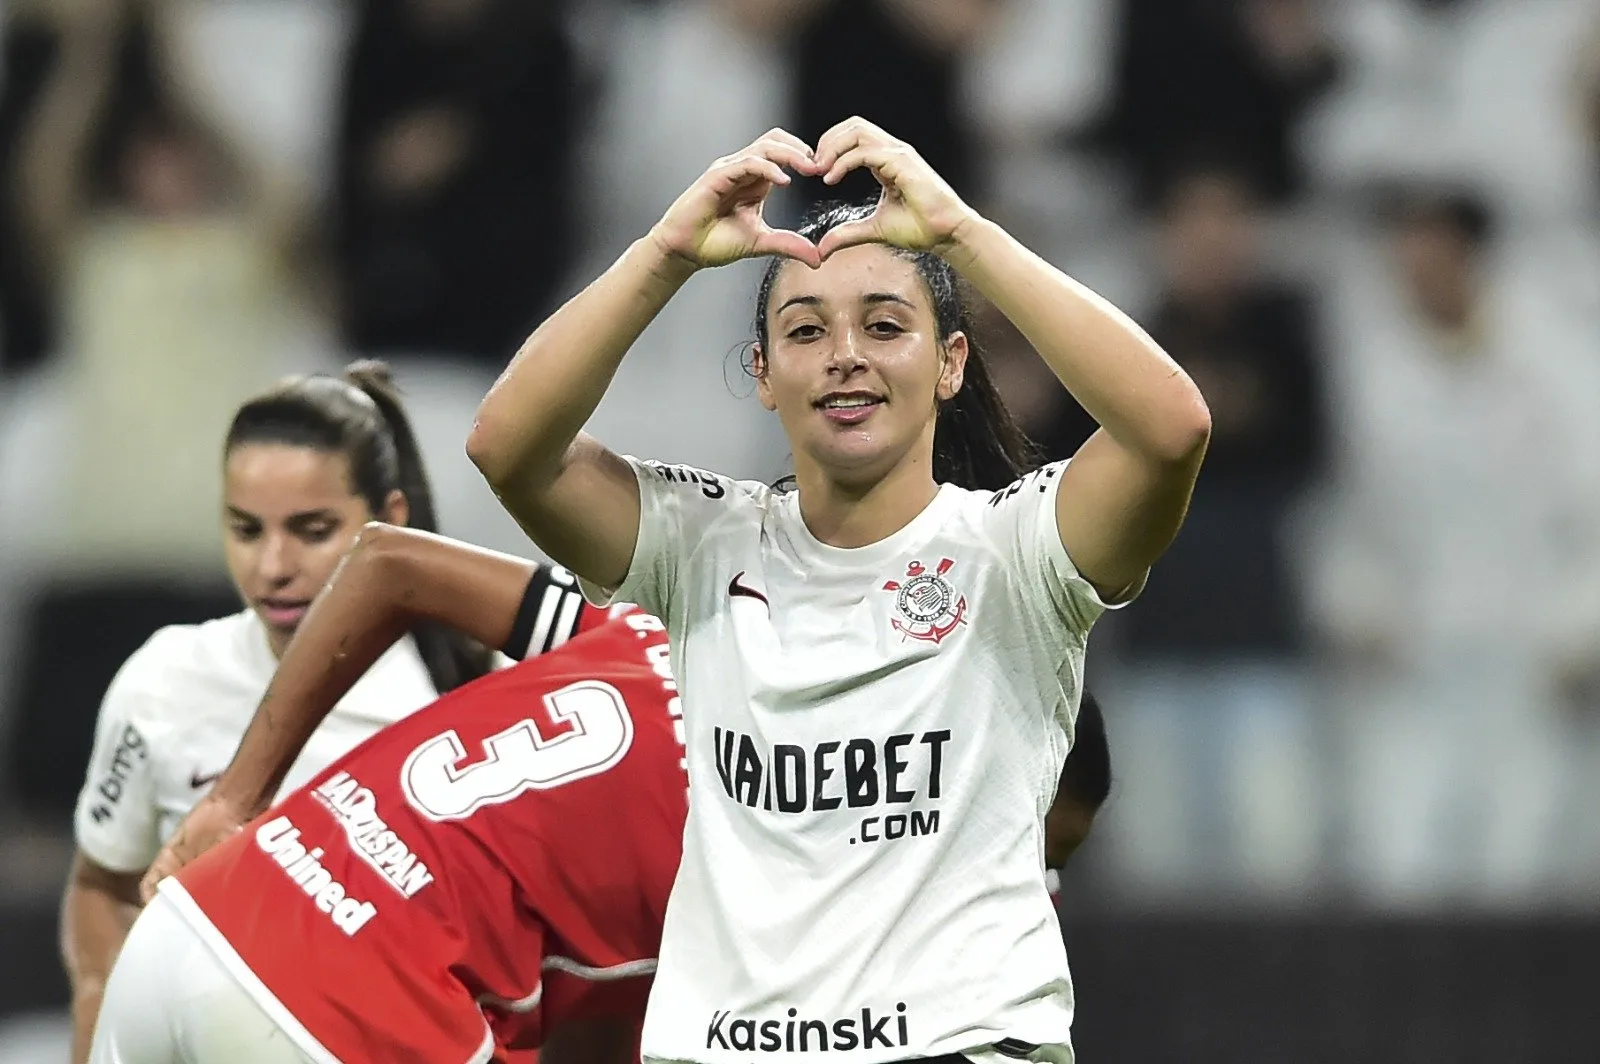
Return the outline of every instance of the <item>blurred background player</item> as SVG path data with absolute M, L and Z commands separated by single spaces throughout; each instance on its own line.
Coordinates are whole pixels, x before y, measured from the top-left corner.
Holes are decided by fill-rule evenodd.
M 94 1059 L 107 1061 L 488 1060 L 553 1039 L 551 1055 L 560 1060 L 564 1025 L 598 1017 L 621 1017 L 578 1060 L 624 1060 L 632 1053 L 679 852 L 687 782 L 663 626 L 648 615 L 629 613 L 544 656 L 478 681 L 386 729 L 251 826 L 164 882 L 139 923 L 110 986 Z M 423 616 L 437 618 L 515 654 L 543 649 L 531 637 L 548 611 L 546 570 L 522 561 L 401 530 L 373 527 L 360 542 L 300 631 L 233 763 L 146 882 L 266 807 L 306 739 L 362 670 Z M 588 609 L 585 624 L 606 620 L 606 611 Z
M 63 902 L 62 950 L 74 987 L 75 1060 L 85 1059 L 103 984 L 134 915 L 139 880 L 167 837 L 226 765 L 299 622 L 366 521 L 378 518 L 427 529 L 436 528 L 431 491 L 403 410 L 380 365 L 358 363 L 344 377 L 312 376 L 293 379 L 239 407 L 224 442 L 224 547 L 235 586 L 246 608 L 238 614 L 199 625 L 164 627 L 125 663 L 105 696 L 75 821 L 78 850 Z M 386 653 L 319 732 L 287 779 L 295 787 L 379 728 L 489 669 L 488 653 L 455 633 L 421 625 Z

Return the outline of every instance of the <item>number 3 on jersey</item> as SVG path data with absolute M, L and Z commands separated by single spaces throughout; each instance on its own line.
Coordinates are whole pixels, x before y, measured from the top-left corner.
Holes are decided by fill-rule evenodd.
M 483 759 L 463 767 L 468 752 L 456 730 L 449 730 L 423 743 L 408 756 L 401 770 L 401 781 L 408 800 L 418 811 L 436 821 L 466 818 L 482 806 L 510 801 L 529 789 L 549 789 L 602 773 L 617 764 L 631 747 L 634 725 L 622 695 L 612 686 L 596 679 L 571 684 L 542 697 L 546 724 L 527 718 L 483 741 Z

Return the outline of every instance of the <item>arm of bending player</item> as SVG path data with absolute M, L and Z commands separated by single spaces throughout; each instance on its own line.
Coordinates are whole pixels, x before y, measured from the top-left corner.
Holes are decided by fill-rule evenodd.
M 75 855 L 62 904 L 60 928 L 60 949 L 71 987 L 72 1042 L 70 1059 L 75 1064 L 86 1063 L 106 981 L 139 909 L 139 874 L 107 870 L 79 851 Z
M 761 219 L 760 206 L 773 187 L 790 181 L 783 168 L 811 173 L 811 150 L 790 134 L 774 129 L 739 154 L 718 160 L 672 206 L 649 235 L 635 242 L 608 270 L 543 323 L 526 342 L 481 404 L 467 447 L 468 454 L 529 537 L 552 558 L 598 587 L 617 588 L 627 578 L 639 533 L 641 505 L 638 483 L 627 463 L 580 430 L 594 412 L 631 345 L 696 270 L 757 255 L 784 254 L 818 264 L 816 248 L 794 233 L 773 230 Z
M 542 568 L 534 563 L 423 532 L 370 523 L 303 620 L 233 758 L 208 795 L 184 821 L 143 878 L 142 894 L 149 899 L 157 883 L 266 808 L 309 738 L 339 700 L 379 658 L 420 619 L 455 627 L 488 646 L 506 647 L 518 625 L 521 607 Z

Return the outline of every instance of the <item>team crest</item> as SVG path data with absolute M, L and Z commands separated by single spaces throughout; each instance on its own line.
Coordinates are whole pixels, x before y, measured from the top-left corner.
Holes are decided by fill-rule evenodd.
M 905 579 L 900 581 L 890 580 L 883 585 L 883 590 L 897 593 L 895 606 L 898 616 L 891 619 L 891 625 L 905 637 L 938 644 L 966 620 L 967 602 L 945 578 L 945 574 L 954 566 L 954 560 L 944 558 L 932 572 L 915 560 L 908 565 Z

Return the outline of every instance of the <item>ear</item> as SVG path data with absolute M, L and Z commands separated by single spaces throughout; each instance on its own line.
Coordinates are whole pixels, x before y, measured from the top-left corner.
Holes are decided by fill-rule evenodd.
M 381 512 L 376 515 L 377 519 L 389 524 L 399 526 L 404 526 L 408 524 L 410 515 L 409 503 L 404 493 L 398 489 L 394 489 L 389 493 L 384 502 Z
M 941 401 L 946 401 L 954 397 L 960 390 L 964 381 L 964 371 L 969 352 L 968 338 L 964 332 L 956 331 L 951 334 L 944 348 L 940 378 L 936 387 L 936 398 Z
M 768 412 L 776 411 L 776 401 L 773 395 L 764 351 L 759 343 L 754 343 L 751 349 L 751 369 L 756 378 L 758 399 Z

